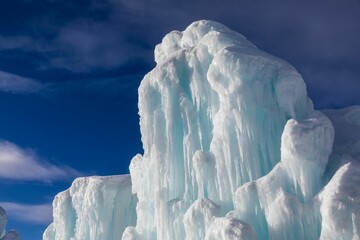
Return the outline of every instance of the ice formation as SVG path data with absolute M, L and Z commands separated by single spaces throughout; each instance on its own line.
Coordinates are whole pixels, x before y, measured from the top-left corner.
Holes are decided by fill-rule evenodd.
M 44 239 L 54 239 L 73 240 L 71 239 L 96 240 L 102 239 L 111 240 L 116 240 L 121 239 L 125 227 L 134 225 L 136 220 L 135 206 L 137 201 L 135 196 L 131 194 L 131 182 L 129 174 L 120 176 L 98 177 L 84 177 L 76 179 L 68 190 L 62 192 L 57 195 L 53 203 L 53 214 L 54 220 L 52 224 L 48 227 L 43 236 Z
M 360 129 L 360 106 L 342 110 L 315 111 L 306 93 L 306 87 L 300 74 L 289 64 L 258 49 L 241 35 L 216 22 L 208 21 L 199 21 L 192 24 L 183 32 L 175 31 L 167 34 L 155 50 L 156 67 L 145 76 L 139 88 L 139 111 L 144 155 L 135 155 L 130 164 L 131 183 L 128 176 L 104 178 L 82 178 L 75 181 L 70 189 L 58 195 L 54 202 L 54 221 L 44 234 L 44 240 L 83 240 L 116 239 L 130 240 L 153 239 L 165 240 L 172 239 L 247 239 L 359 239 L 360 231 Z

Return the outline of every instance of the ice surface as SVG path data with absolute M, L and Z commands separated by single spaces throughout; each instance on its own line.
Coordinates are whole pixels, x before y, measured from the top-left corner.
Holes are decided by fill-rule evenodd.
M 130 168 L 133 184 L 133 191 L 139 198 L 137 210 L 138 215 L 136 229 L 141 236 L 152 239 L 182 239 L 185 234 L 193 239 L 202 238 L 208 221 L 205 216 L 210 210 L 208 205 L 194 209 L 195 199 L 203 199 L 216 205 L 220 216 L 233 209 L 233 194 L 236 189 L 247 182 L 260 178 L 269 172 L 280 159 L 280 138 L 286 122 L 289 118 L 303 118 L 312 111 L 312 103 L 307 97 L 305 85 L 301 77 L 291 65 L 259 50 L 241 35 L 218 23 L 207 21 L 200 21 L 192 24 L 183 32 L 174 31 L 164 37 L 163 42 L 156 47 L 155 58 L 158 64 L 152 71 L 145 76 L 139 88 L 139 111 L 144 155 L 133 158 Z M 188 224 L 197 222 L 199 217 L 205 224 L 201 230 L 196 231 Z M 191 220 L 189 210 L 192 216 L 198 216 Z
M 344 239 L 360 239 L 360 147 L 360 106 L 353 106 L 344 109 L 336 110 L 322 110 L 332 122 L 335 129 L 335 138 L 333 152 L 330 158 L 330 162 L 327 168 L 327 178 L 331 178 L 330 182 L 327 184 L 318 196 L 322 218 L 322 224 L 321 239 L 327 240 Z
M 121 176 L 98 177 L 84 177 L 76 179 L 68 190 L 58 194 L 53 203 L 54 213 L 53 211 L 54 221 L 46 230 L 43 238 L 50 240 L 70 239 L 83 240 L 92 240 L 107 239 L 105 240 L 121 239 L 122 234 L 125 227 L 135 224 L 136 218 L 136 214 L 135 210 L 136 204 L 136 196 L 131 194 L 131 181 L 129 175 L 119 175 Z
M 298 121 L 292 119 L 287 122 L 282 136 L 281 151 L 281 160 L 269 174 L 255 181 L 243 185 L 234 193 L 235 210 L 227 215 L 243 220 L 251 224 L 256 230 L 260 239 L 318 239 L 320 224 L 317 220 L 320 217 L 314 209 L 313 198 L 323 185 L 323 177 L 327 161 L 331 152 L 334 135 L 333 126 L 326 116 L 319 112 L 315 111 L 306 119 Z
M 333 157 L 338 159 L 331 159 L 339 161 L 339 156 L 346 155 L 350 155 L 355 161 L 360 162 L 360 106 L 354 106 L 343 109 L 333 110 L 322 110 L 325 115 L 331 120 L 334 126 L 336 134 L 333 151 Z
M 338 110 L 314 111 L 312 103 L 307 96 L 305 84 L 300 74 L 289 64 L 258 49 L 241 35 L 216 22 L 208 21 L 199 21 L 192 24 L 183 32 L 175 31 L 168 33 L 155 49 L 156 67 L 144 77 L 139 88 L 139 113 L 144 155 L 135 155 L 130 164 L 131 184 L 128 175 L 109 178 L 83 178 L 75 181 L 70 189 L 58 195 L 54 202 L 54 222 L 44 234 L 44 239 L 68 240 L 117 239 L 129 240 L 208 239 L 359 239 L 360 199 L 359 185 L 360 173 L 360 107 Z
M 318 196 L 320 206 L 320 210 L 322 218 L 321 234 L 320 239 L 327 240 L 350 239 L 360 239 L 360 188 L 359 190 L 360 182 L 360 163 L 355 161 L 349 157 L 345 157 L 343 160 L 347 162 L 340 167 L 340 168 Z
M 229 217 L 224 217 L 222 218 L 215 218 L 210 226 L 205 239 L 208 240 L 216 240 L 220 239 L 233 240 L 239 240 L 237 239 L 246 240 L 258 240 L 257 235 L 256 233 L 250 225 L 237 219 Z

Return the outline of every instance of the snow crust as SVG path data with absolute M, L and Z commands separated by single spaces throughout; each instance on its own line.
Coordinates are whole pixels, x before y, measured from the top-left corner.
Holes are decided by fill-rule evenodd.
M 212 239 L 359 239 L 360 227 L 360 106 L 339 110 L 316 111 L 307 96 L 306 87 L 300 74 L 289 64 L 258 49 L 241 35 L 216 22 L 208 21 L 197 21 L 183 31 L 169 32 L 155 49 L 156 67 L 144 77 L 139 88 L 139 113 L 144 155 L 135 155 L 130 164 L 131 183 L 129 176 L 81 178 L 75 181 L 69 190 L 59 194 L 54 201 L 54 223 L 50 225 L 44 235 L 44 240 L 70 240 L 121 239 L 125 240 Z

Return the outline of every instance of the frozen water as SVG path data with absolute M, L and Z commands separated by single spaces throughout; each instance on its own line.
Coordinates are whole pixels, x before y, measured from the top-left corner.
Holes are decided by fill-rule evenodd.
M 344 239 L 360 239 L 360 147 L 360 106 L 354 106 L 343 109 L 337 110 L 322 110 L 332 122 L 335 130 L 335 138 L 333 150 L 327 169 L 327 178 L 331 179 L 318 196 L 322 218 L 321 239 L 327 240 Z
M 281 152 L 281 160 L 269 174 L 255 181 L 243 185 L 234 193 L 235 210 L 227 215 L 243 220 L 251 224 L 256 230 L 260 239 L 318 239 L 320 224 L 317 220 L 320 217 L 314 209 L 314 205 L 313 198 L 323 185 L 323 177 L 327 161 L 330 154 L 334 137 L 334 131 L 331 123 L 326 116 L 319 112 L 315 111 L 306 119 L 298 121 L 292 119 L 287 122 L 282 135 Z
M 321 234 L 320 239 L 327 240 L 350 239 L 360 239 L 360 192 L 359 188 L 360 184 L 360 163 L 355 161 L 349 157 L 346 157 L 342 160 L 345 162 L 335 174 L 331 180 L 320 193 L 318 197 L 322 219 Z
M 360 162 L 360 106 L 354 106 L 343 109 L 333 110 L 323 110 L 323 112 L 330 119 L 334 126 L 336 134 L 333 151 L 333 160 L 339 162 L 339 156 L 346 155 L 350 155 L 355 161 Z
M 314 111 L 312 103 L 307 96 L 305 84 L 300 74 L 289 64 L 258 49 L 241 35 L 216 22 L 208 21 L 199 21 L 192 24 L 183 32 L 175 31 L 168 33 L 155 49 L 156 67 L 144 77 L 139 88 L 139 113 L 144 155 L 135 155 L 130 164 L 131 183 L 129 176 L 81 178 L 75 181 L 70 189 L 58 195 L 54 201 L 54 223 L 50 225 L 44 235 L 44 240 L 82 240 L 115 239 L 133 240 L 150 239 L 296 239 L 359 239 L 360 213 L 360 192 L 358 187 L 360 172 L 360 107 L 338 110 Z
M 192 24 L 183 32 L 171 31 L 155 49 L 156 68 L 145 76 L 139 88 L 139 109 L 144 155 L 135 157 L 130 166 L 133 188 L 139 199 L 137 210 L 138 215 L 136 229 L 144 238 L 170 239 L 182 239 L 185 234 L 193 239 L 202 238 L 208 221 L 205 216 L 211 212 L 207 203 L 203 208 L 193 204 L 196 199 L 206 199 L 218 207 L 218 215 L 223 215 L 233 209 L 233 194 L 241 185 L 266 175 L 280 159 L 280 138 L 286 122 L 289 118 L 303 118 L 312 111 L 312 103 L 307 97 L 305 85 L 301 77 L 291 65 L 259 50 L 241 35 L 218 23 L 207 21 L 200 21 Z M 206 225 L 196 231 L 190 226 L 199 219 Z M 191 220 L 189 215 L 199 217 Z
M 136 220 L 136 214 L 135 210 L 136 204 L 136 197 L 131 194 L 131 182 L 129 174 L 120 176 L 98 177 L 85 177 L 76 179 L 69 189 L 57 195 L 53 203 L 54 210 L 53 215 L 54 219 L 53 223 L 49 226 L 44 234 L 44 239 L 63 239 L 92 240 L 105 239 L 107 240 L 120 239 L 125 228 L 130 225 L 134 225 Z
M 210 226 L 205 239 L 208 240 L 216 240 L 220 239 L 233 240 L 239 240 L 237 239 L 246 240 L 258 240 L 257 235 L 253 229 L 250 225 L 237 219 L 229 217 L 224 217 L 222 218 L 214 218 Z

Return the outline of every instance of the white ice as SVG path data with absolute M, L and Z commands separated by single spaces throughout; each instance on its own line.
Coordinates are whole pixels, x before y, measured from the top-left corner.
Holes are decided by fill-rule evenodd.
M 44 239 L 89 240 L 97 240 L 101 239 L 112 240 L 120 240 L 125 227 L 135 224 L 136 218 L 135 208 L 136 206 L 136 196 L 131 194 L 131 181 L 129 175 L 119 175 L 121 176 L 97 177 L 85 177 L 76 179 L 68 190 L 58 194 L 53 203 L 54 210 L 53 215 L 54 219 L 52 224 L 48 227 L 43 237 Z
M 44 234 L 44 240 L 82 240 L 119 239 L 130 240 L 153 239 L 165 240 L 172 239 L 327 239 L 359 239 L 360 213 L 360 181 L 360 107 L 338 110 L 314 111 L 312 103 L 307 96 L 306 87 L 301 75 L 289 64 L 258 49 L 241 35 L 216 22 L 208 21 L 199 21 L 192 24 L 183 32 L 175 31 L 168 33 L 155 49 L 156 67 L 144 77 L 139 88 L 139 113 L 144 155 L 135 155 L 130 164 L 131 184 L 129 177 L 97 178 L 83 178 L 75 181 L 70 189 L 58 195 L 54 202 L 54 222 Z

